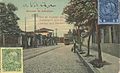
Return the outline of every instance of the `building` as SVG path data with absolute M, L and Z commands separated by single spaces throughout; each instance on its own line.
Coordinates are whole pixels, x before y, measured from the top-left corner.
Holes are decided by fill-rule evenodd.
M 22 34 L 12 33 L 3 33 L 1 34 L 0 35 L 0 47 L 17 47 L 15 46 L 19 47 L 22 46 Z
M 110 54 L 115 56 L 119 57 L 120 47 L 120 25 L 108 25 L 110 26 L 106 25 L 108 26 L 103 25 L 100 30 L 101 32 L 100 36 L 101 34 L 100 39 L 101 37 L 101 45 L 102 51 Z M 92 38 L 92 49 L 93 49 L 97 50 L 96 37 L 96 33 L 97 32 L 93 33 Z
M 46 28 L 42 28 L 37 30 L 34 32 L 38 35 L 40 35 L 39 40 L 40 40 L 39 43 L 42 47 L 43 46 L 54 45 L 55 43 L 54 30 Z

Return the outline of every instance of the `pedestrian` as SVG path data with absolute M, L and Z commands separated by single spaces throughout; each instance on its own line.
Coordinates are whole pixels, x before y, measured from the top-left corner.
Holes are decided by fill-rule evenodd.
M 71 51 L 75 53 L 76 53 L 76 43 L 74 39 L 73 42 L 74 43 L 72 48 Z

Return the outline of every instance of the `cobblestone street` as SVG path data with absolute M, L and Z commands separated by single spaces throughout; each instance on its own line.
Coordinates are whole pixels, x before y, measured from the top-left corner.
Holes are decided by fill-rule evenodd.
M 30 59 L 24 61 L 24 73 L 89 73 L 87 69 L 82 62 L 78 57 L 76 53 L 71 52 L 71 49 L 72 45 L 68 45 L 70 46 L 63 46 L 61 47 L 46 53 L 42 54 Z

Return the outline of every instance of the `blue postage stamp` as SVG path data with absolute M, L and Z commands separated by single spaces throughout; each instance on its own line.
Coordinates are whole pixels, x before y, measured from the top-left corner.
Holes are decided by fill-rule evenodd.
M 118 6 L 119 18 L 119 25 L 120 23 L 120 0 L 118 0 Z
M 119 24 L 120 20 L 119 19 L 119 5 L 118 0 L 99 0 L 98 3 L 98 24 Z

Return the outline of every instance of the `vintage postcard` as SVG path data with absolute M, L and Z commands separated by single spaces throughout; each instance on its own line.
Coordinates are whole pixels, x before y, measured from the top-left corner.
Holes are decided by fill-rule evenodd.
M 120 69 L 120 63 L 119 65 L 120 55 L 120 4 L 120 0 L 0 0 L 0 45 L 1 49 L 0 56 L 0 69 L 1 73 L 119 73 Z

